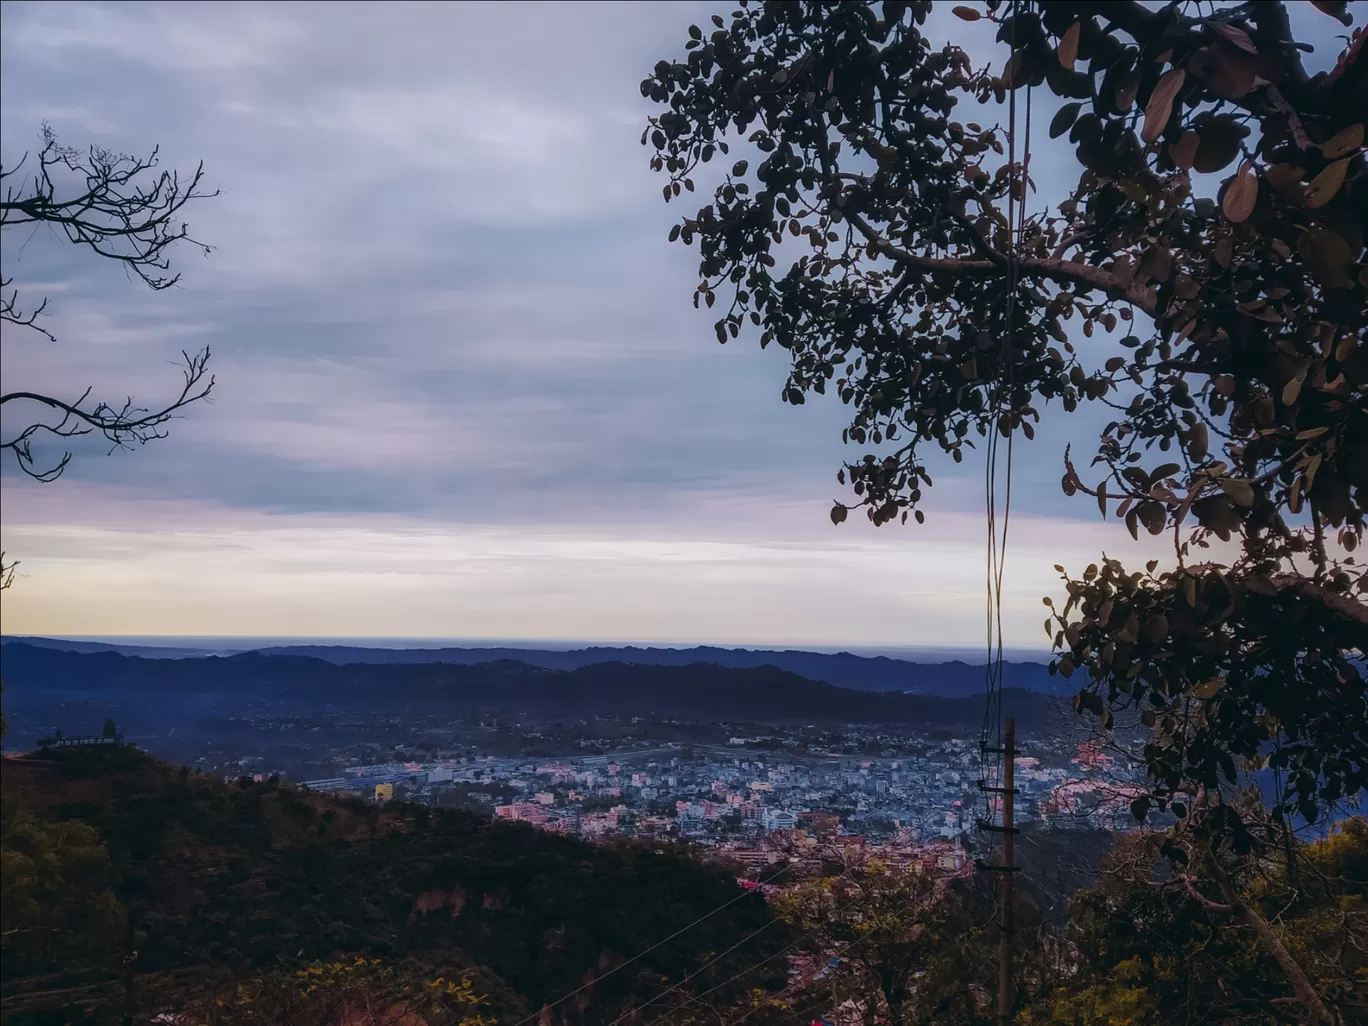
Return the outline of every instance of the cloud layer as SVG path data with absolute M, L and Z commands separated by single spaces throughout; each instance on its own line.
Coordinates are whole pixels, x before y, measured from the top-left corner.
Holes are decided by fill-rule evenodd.
M 217 389 L 162 441 L 131 454 L 83 446 L 63 481 L 40 489 L 5 471 L 4 546 L 29 575 L 5 598 L 6 632 L 109 634 L 349 634 L 894 644 L 974 644 L 982 635 L 982 485 L 978 468 L 940 469 L 929 530 L 833 528 L 826 519 L 840 457 L 841 407 L 781 405 L 782 356 L 743 342 L 720 347 L 688 300 L 695 274 L 690 254 L 664 243 L 675 212 L 663 206 L 638 139 L 646 110 L 636 85 L 713 7 L 699 4 L 61 4 L 5 4 L 0 95 L 6 165 L 35 142 L 43 119 L 68 143 L 143 153 L 160 144 L 165 163 L 184 168 L 201 161 L 218 196 L 187 211 L 194 235 L 216 247 L 209 259 L 181 251 L 182 286 L 156 295 L 44 234 L 6 239 L 6 268 L 27 292 L 52 295 L 53 344 L 5 333 L 6 385 L 73 395 L 92 382 L 106 395 L 154 400 L 174 390 L 178 351 L 212 345 Z M 1087 562 L 1105 546 L 1133 550 L 1126 534 L 1079 524 L 1089 513 L 1058 496 L 1060 426 L 1025 448 L 1018 472 L 1021 544 L 1012 551 L 1011 640 L 1041 640 L 1039 596 L 1054 587 L 1053 562 Z M 930 29 L 979 49 L 988 36 L 937 9 Z

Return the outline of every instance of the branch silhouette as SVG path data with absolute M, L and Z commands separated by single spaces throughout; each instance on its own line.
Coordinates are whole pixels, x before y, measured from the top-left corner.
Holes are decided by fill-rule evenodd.
M 84 151 L 60 144 L 49 124 L 42 125 L 42 142 L 31 175 L 23 174 L 30 161 L 27 153 L 13 166 L 0 165 L 0 231 L 28 226 L 60 229 L 69 242 L 119 264 L 156 292 L 176 286 L 181 276 L 170 271 L 170 249 L 182 241 L 209 255 L 211 247 L 193 238 L 180 213 L 190 201 L 219 195 L 204 189 L 202 163 L 188 175 L 160 167 L 158 149 L 140 158 L 93 146 Z M 0 449 L 12 453 L 20 470 L 38 481 L 49 482 L 61 476 L 73 456 L 70 450 L 47 462 L 34 453 L 33 441 L 44 436 L 63 440 L 98 432 L 116 450 L 166 437 L 166 426 L 184 407 L 209 396 L 215 382 L 207 367 L 211 351 L 207 347 L 193 354 L 183 351 L 182 389 L 171 401 L 159 406 L 141 405 L 128 396 L 122 403 L 92 399 L 93 385 L 73 401 L 38 392 L 19 390 L 0 395 L 0 406 L 7 414 L 28 404 L 40 408 L 24 426 L 0 438 Z M 0 272 L 0 322 L 32 331 L 51 343 L 56 336 L 40 322 L 48 313 L 48 296 L 27 307 L 12 273 Z

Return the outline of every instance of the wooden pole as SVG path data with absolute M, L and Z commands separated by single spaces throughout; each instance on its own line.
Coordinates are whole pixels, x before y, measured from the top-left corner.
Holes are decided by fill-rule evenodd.
M 126 915 L 126 936 L 125 953 L 123 961 L 124 969 L 124 1007 L 123 1026 L 133 1026 L 135 1012 L 134 963 L 136 957 L 135 940 L 135 920 L 133 914 L 130 910 Z
M 1014 761 L 1015 754 L 1014 719 L 1005 719 L 1004 745 L 1003 804 L 1003 850 L 1001 890 L 1001 926 L 999 962 L 998 1014 L 999 1026 L 1011 1026 L 1013 1018 L 1012 953 L 1014 926 Z

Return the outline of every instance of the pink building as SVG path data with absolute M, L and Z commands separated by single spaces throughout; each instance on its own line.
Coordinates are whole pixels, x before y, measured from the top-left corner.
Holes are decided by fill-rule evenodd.
M 546 809 L 539 804 L 527 803 L 516 803 L 497 807 L 495 811 L 497 817 L 502 819 L 539 825 L 546 824 L 548 817 Z

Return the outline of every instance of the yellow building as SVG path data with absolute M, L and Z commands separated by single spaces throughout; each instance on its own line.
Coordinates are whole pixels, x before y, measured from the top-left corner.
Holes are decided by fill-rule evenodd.
M 390 783 L 382 783 L 375 786 L 374 799 L 379 802 L 389 801 L 393 799 L 393 785 Z

